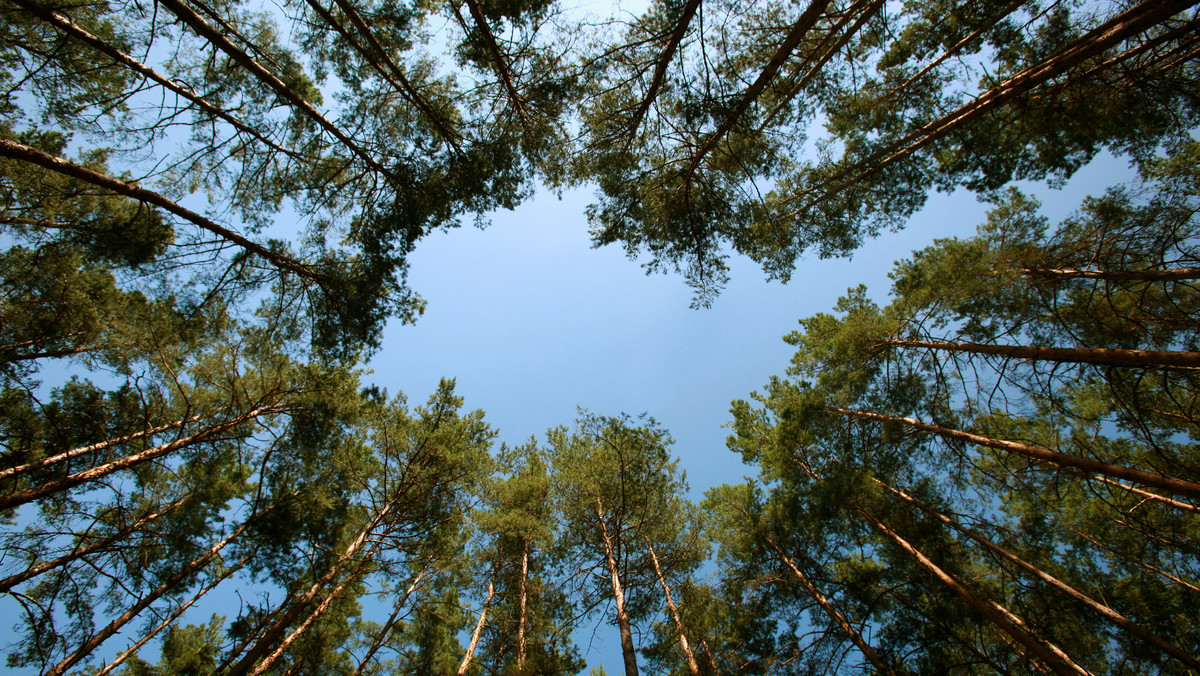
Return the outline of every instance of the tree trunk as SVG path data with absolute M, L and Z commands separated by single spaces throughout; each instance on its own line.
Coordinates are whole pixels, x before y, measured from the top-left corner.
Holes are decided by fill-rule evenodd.
M 321 577 L 313 582 L 307 590 L 289 603 L 285 600 L 286 610 L 281 605 L 277 618 L 270 627 L 261 632 L 255 642 L 238 661 L 228 671 L 229 676 L 239 676 L 252 673 L 257 662 L 267 655 L 268 650 L 299 617 L 329 583 L 339 575 L 348 561 L 357 554 L 374 534 L 374 530 L 387 516 L 397 504 L 397 498 L 393 496 L 360 531 L 339 557 Z
M 494 597 L 494 585 L 499 566 L 494 563 L 491 576 L 489 580 L 487 594 L 477 622 L 462 660 L 457 670 L 457 676 L 465 676 L 469 668 L 478 645 L 479 640 L 486 625 L 487 614 Z
M 1145 563 L 1126 553 L 1117 550 L 1084 533 L 1072 528 L 1067 528 L 1070 532 L 1088 541 L 1094 545 L 1126 561 L 1157 574 L 1170 581 L 1183 587 L 1196 594 L 1200 594 L 1200 587 L 1190 583 L 1173 574 L 1154 566 Z
M 497 75 L 504 87 L 508 97 L 524 127 L 528 130 L 528 118 L 524 103 L 514 85 L 513 78 L 502 53 L 482 11 L 476 0 L 465 0 L 473 21 L 483 38 Z M 455 0 L 451 0 L 451 5 L 456 13 L 460 11 L 455 4 Z
M 667 607 L 677 632 L 681 648 L 684 654 L 689 670 L 693 676 L 699 676 L 700 672 L 698 665 L 685 633 L 684 627 L 672 597 L 670 589 L 664 577 L 655 550 L 648 540 L 646 542 L 657 577 L 664 592 Z
M 1186 268 L 1130 271 L 1110 270 L 1059 269 L 1054 268 L 1019 268 L 1021 273 L 1029 276 L 1051 278 L 1062 278 L 1071 279 L 1076 278 L 1121 281 L 1160 281 L 1191 280 L 1200 279 L 1200 268 Z
M 316 108 L 263 66 L 235 45 L 221 32 L 207 22 L 189 6 L 181 0 L 159 0 L 161 4 L 199 35 L 226 54 L 247 71 L 274 90 L 281 98 L 300 110 L 366 163 L 369 168 L 401 184 L 397 176 L 382 166 L 359 145 L 320 113 Z
M 259 258 L 282 271 L 289 272 L 319 284 L 326 279 L 298 261 L 282 254 L 269 250 L 197 213 L 191 211 L 159 194 L 73 163 L 65 159 L 45 153 L 29 146 L 6 139 L 0 139 L 0 155 L 40 166 L 60 174 L 86 182 L 109 191 L 150 205 L 159 207 L 180 217 Z
M 601 502 L 598 497 L 596 501 L 597 506 L 596 513 L 603 540 L 607 567 L 609 572 L 618 622 L 623 658 L 624 668 L 626 676 L 637 676 L 638 672 L 635 649 L 632 638 L 631 623 L 626 607 L 625 598 L 620 579 L 619 568 L 612 539 L 607 527 Z
M 519 586 L 518 646 L 517 673 L 523 676 L 527 649 L 525 632 L 526 622 L 528 587 L 528 577 L 530 548 L 528 539 L 522 538 L 522 545 L 521 574 Z
M 1170 643 L 1151 633 L 1140 625 L 1136 624 L 1108 606 L 1095 600 L 1059 579 L 952 519 L 948 516 L 901 490 L 888 485 L 875 477 L 874 481 L 924 512 L 978 543 L 995 554 L 1021 568 L 1037 578 L 1061 591 L 1076 601 L 1086 606 L 1116 625 L 1158 648 L 1186 665 L 1190 669 L 1200 672 L 1200 661 L 1191 655 Z
M 381 647 L 391 629 L 398 619 L 408 600 L 415 591 L 423 578 L 429 570 L 435 557 L 429 557 L 424 567 L 414 578 L 407 588 L 404 594 L 364 655 L 355 670 L 353 676 L 360 676 L 368 662 Z
M 72 37 L 88 45 L 142 76 L 156 83 L 175 94 L 193 103 L 205 112 L 221 119 L 239 131 L 252 137 L 274 150 L 292 157 L 298 157 L 297 153 L 280 146 L 257 130 L 238 120 L 222 109 L 199 96 L 195 91 L 157 72 L 70 21 L 67 17 L 55 11 L 28 0 L 15 0 L 17 5 L 50 23 Z
M 664 48 L 656 62 L 650 85 L 642 101 L 631 118 L 628 128 L 630 138 L 636 136 L 637 130 L 656 98 L 664 80 L 669 64 L 678 48 L 693 18 L 701 4 L 701 0 L 687 0 L 679 15 L 676 25 L 668 39 Z
M 783 563 L 789 568 L 808 594 L 855 645 L 871 663 L 879 673 L 891 675 L 895 673 L 878 655 L 869 644 L 846 618 L 833 605 L 799 569 L 774 541 L 769 538 L 765 541 L 778 555 Z
M 910 543 L 905 540 L 864 509 L 855 507 L 855 511 L 861 515 L 874 527 L 916 560 L 923 567 L 970 606 L 1011 637 L 1058 674 L 1077 674 L 1081 676 L 1091 676 L 1090 672 L 1077 664 L 1065 653 L 1053 643 L 1041 641 L 1030 634 L 1023 621 L 997 602 L 979 599 L 957 579 L 936 565 Z
M 258 408 L 203 430 L 192 435 L 133 454 L 120 459 L 21 491 L 0 498 L 0 509 L 12 508 L 69 489 L 86 482 L 95 481 L 115 472 L 133 467 L 197 443 L 263 415 L 283 410 L 283 407 L 274 406 Z
M 1099 475 L 1095 475 L 1090 477 L 1100 482 L 1120 488 L 1124 490 L 1151 500 L 1172 506 L 1179 509 L 1200 513 L 1200 506 L 1176 500 L 1154 493 Z
M 79 447 L 18 466 L 0 470 L 0 481 L 13 477 L 82 455 L 106 449 L 113 446 L 127 443 L 140 438 L 151 436 L 198 421 L 199 415 L 136 432 L 121 437 L 110 439 L 85 446 Z
M 1020 360 L 1034 360 L 1148 368 L 1200 368 L 1200 352 L 1155 351 L 1126 349 L 1039 347 L 888 339 L 876 344 L 875 349 L 890 347 L 911 347 L 956 352 L 993 355 Z
M 913 419 L 830 407 L 826 407 L 829 411 L 848 416 L 887 422 L 903 423 L 920 430 L 934 433 L 941 436 L 1014 453 L 1038 461 L 1061 467 L 1074 468 L 1088 472 L 1131 481 L 1144 485 L 1192 497 L 1200 497 L 1200 483 L 1098 461 L 1012 441 L 993 439 L 972 433 L 941 427 Z
M 81 660 L 88 656 L 102 643 L 115 634 L 126 624 L 140 613 L 171 591 L 205 566 L 230 542 L 242 534 L 253 521 L 253 516 L 227 536 L 187 564 L 179 571 L 165 582 L 131 606 L 102 630 L 94 635 L 66 658 L 44 673 L 43 676 L 61 676 Z
M 347 574 L 305 618 L 277 647 L 250 671 L 250 676 L 259 676 L 268 670 L 288 649 L 297 639 L 305 633 L 328 608 L 337 596 L 365 567 L 371 560 L 378 547 L 377 545 L 353 571 Z
M 684 185 L 690 185 L 692 176 L 698 169 L 704 158 L 737 123 L 775 77 L 779 70 L 800 43 L 821 17 L 829 4 L 829 0 L 813 0 L 807 9 L 791 27 L 789 32 L 751 86 L 746 89 L 738 103 L 727 115 L 719 127 L 708 137 L 691 158 L 684 180 Z
M 804 190 L 797 198 L 812 195 L 820 191 L 826 194 L 856 183 L 947 135 L 959 127 L 1003 106 L 1087 60 L 1117 45 L 1122 41 L 1136 36 L 1194 5 L 1196 0 L 1143 0 L 1143 2 L 1127 10 L 1046 57 L 1042 61 L 1023 70 L 952 111 L 895 141 L 864 159 L 856 162 L 829 179 Z M 820 202 L 821 196 L 817 196 L 787 216 L 794 216 Z
M 222 582 L 236 573 L 254 556 L 250 555 L 243 558 L 221 575 L 200 590 L 189 600 L 176 609 L 144 636 L 116 657 L 113 661 L 97 672 L 96 676 L 106 676 L 119 666 L 160 632 L 180 617 L 188 608 Z
M 10 576 L 0 582 L 0 593 L 5 593 L 16 585 L 33 578 L 55 568 L 62 566 L 95 552 L 104 550 L 114 543 L 161 517 L 182 504 L 189 497 L 185 495 L 156 512 L 145 516 L 112 534 L 83 547 L 78 547 L 70 552 L 51 560 L 34 565 L 24 571 Z

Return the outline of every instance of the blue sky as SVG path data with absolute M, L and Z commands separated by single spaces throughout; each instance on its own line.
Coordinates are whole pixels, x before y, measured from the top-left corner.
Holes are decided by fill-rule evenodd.
M 425 315 L 413 326 L 389 325 L 367 381 L 407 394 L 411 405 L 424 402 L 442 377 L 454 377 L 468 408 L 482 408 L 502 441 L 515 444 L 575 419 L 577 405 L 602 415 L 649 413 L 669 429 L 696 501 L 709 486 L 738 482 L 753 471 L 725 447 L 730 401 L 750 394 L 787 368 L 793 349 L 781 340 L 802 318 L 828 311 L 847 288 L 863 283 L 878 302 L 886 302 L 893 263 L 940 237 L 969 237 L 985 218 L 986 206 L 969 193 L 936 194 L 904 230 L 872 239 L 850 259 L 801 261 L 790 284 L 768 283 L 755 263 L 733 257 L 731 282 L 710 309 L 690 310 L 691 290 L 679 275 L 647 275 L 617 247 L 591 249 L 584 209 L 594 196 L 586 188 L 555 196 L 543 191 L 514 211 L 495 213 L 488 228 L 465 227 L 428 236 L 411 256 L 410 285 L 429 301 Z M 1027 184 L 1020 187 L 1040 197 L 1053 224 L 1079 207 L 1081 199 L 1131 175 L 1124 162 L 1107 158 L 1082 169 L 1062 191 Z M 621 664 L 615 627 L 602 626 L 594 634 L 588 626 L 575 634 L 592 667 L 603 661 L 610 672 Z

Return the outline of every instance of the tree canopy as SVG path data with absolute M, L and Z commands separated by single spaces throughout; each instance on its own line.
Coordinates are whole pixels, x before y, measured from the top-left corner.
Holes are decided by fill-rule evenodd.
M 1185 0 L 957 2 L 662 0 L 600 22 L 551 0 L 290 0 L 267 4 L 204 0 L 0 0 L 0 593 L 11 612 L 5 664 L 17 674 L 575 674 L 586 668 L 577 637 L 587 625 L 619 635 L 623 673 L 715 674 L 926 673 L 1186 674 L 1200 671 L 1200 173 L 1199 11 Z M 426 303 L 407 281 L 409 257 L 427 236 L 520 204 L 538 189 L 595 188 L 588 215 L 594 245 L 616 244 L 650 271 L 681 272 L 698 307 L 711 304 L 728 280 L 731 256 L 747 256 L 775 280 L 804 276 L 803 256 L 848 256 L 881 231 L 902 228 L 935 191 L 971 190 L 992 207 L 976 233 L 935 241 L 896 264 L 886 303 L 859 287 L 784 339 L 797 349 L 789 369 L 731 409 L 729 448 L 745 461 L 747 476 L 693 501 L 669 431 L 652 417 L 587 412 L 522 444 L 508 444 L 449 378 L 420 406 L 364 380 L 364 363 L 381 349 L 384 325 L 418 321 Z M 1061 184 L 1103 152 L 1132 163 L 1137 179 L 1090 196 L 1070 217 L 1052 224 L 1022 185 Z M 197 617 L 218 596 L 222 612 Z

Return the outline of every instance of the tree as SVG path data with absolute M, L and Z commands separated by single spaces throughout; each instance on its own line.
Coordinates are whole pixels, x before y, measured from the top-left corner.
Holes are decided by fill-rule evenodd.
M 663 596 L 655 591 L 668 577 L 687 576 L 705 556 L 704 548 L 692 530 L 696 526 L 682 496 L 687 487 L 667 452 L 671 437 L 651 419 L 637 427 L 629 417 L 607 418 L 584 413 L 573 434 L 561 427 L 548 431 L 554 489 L 563 521 L 557 546 L 584 608 L 589 610 L 611 599 L 613 609 L 611 621 L 618 626 L 626 675 L 638 674 L 633 631 L 635 623 L 662 606 Z

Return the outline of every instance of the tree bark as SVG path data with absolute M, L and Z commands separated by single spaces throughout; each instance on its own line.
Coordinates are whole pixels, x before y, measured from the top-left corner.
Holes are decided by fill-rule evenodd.
M 487 614 L 493 600 L 495 580 L 499 566 L 494 563 L 492 573 L 489 580 L 487 594 L 477 622 L 462 660 L 456 672 L 457 676 L 465 676 L 469 668 L 478 645 L 479 640 L 486 625 Z
M 528 577 L 530 548 L 528 539 L 522 538 L 521 576 L 519 586 L 518 646 L 517 673 L 523 675 L 527 649 L 525 636 L 528 588 Z
M 794 563 L 772 539 L 767 538 L 766 542 L 777 554 L 785 565 L 789 568 L 808 594 L 855 645 L 871 663 L 879 673 L 894 676 L 895 672 L 881 659 L 871 646 L 837 608 L 818 590 L 813 582 L 805 575 L 799 569 Z
M 793 25 L 784 39 L 751 86 L 744 92 L 738 103 L 721 124 L 703 143 L 692 158 L 685 175 L 684 184 L 690 186 L 691 179 L 705 157 L 716 145 L 737 123 L 773 79 L 794 50 L 821 17 L 829 3 L 829 0 L 813 0 L 807 9 Z
M 282 271 L 289 272 L 319 284 L 327 280 L 303 264 L 287 256 L 270 250 L 224 227 L 201 215 L 187 209 L 159 194 L 73 163 L 65 159 L 45 153 L 29 146 L 6 139 L 0 139 L 0 156 L 7 157 L 37 165 L 60 174 L 83 181 L 104 189 L 168 211 L 180 217 L 259 258 Z
M 672 597 L 670 589 L 664 577 L 655 550 L 648 540 L 647 546 L 657 577 L 664 592 L 667 607 L 677 632 L 681 648 L 684 654 L 690 672 L 695 676 L 699 676 L 700 672 L 699 667 L 685 633 L 684 627 Z
M 64 491 L 86 482 L 95 481 L 115 472 L 133 467 L 200 442 L 263 415 L 284 410 L 282 406 L 269 406 L 255 409 L 186 437 L 142 451 L 108 463 L 79 472 L 57 480 L 50 481 L 35 487 L 0 497 L 0 509 L 8 509 Z
M 994 355 L 1014 359 L 1047 361 L 1150 368 L 1200 368 L 1200 352 L 1157 351 L 1126 349 L 1040 347 L 889 339 L 877 343 L 874 347 L 879 350 L 888 347 L 911 347 L 956 352 Z
M 1031 66 L 977 96 L 953 111 L 921 127 L 841 171 L 835 176 L 803 191 L 798 197 L 810 195 L 818 191 L 835 191 L 858 182 L 952 132 L 957 128 L 1007 104 L 1040 85 L 1120 43 L 1141 33 L 1194 5 L 1197 0 L 1144 0 Z M 818 197 L 788 215 L 793 216 L 820 202 Z
M 1074 279 L 1073 278 L 1110 280 L 1117 281 L 1168 281 L 1200 279 L 1200 268 L 1188 268 L 1128 271 L 1110 270 L 1059 269 L 1054 268 L 1019 268 L 1020 273 L 1035 277 Z
M 474 23 L 482 35 L 497 74 L 503 85 L 508 97 L 523 125 L 528 132 L 528 118 L 524 103 L 515 87 L 512 76 L 503 55 L 480 7 L 476 0 L 465 0 Z M 451 0 L 451 4 L 457 14 L 459 9 L 454 4 L 455 0 Z
M 407 588 L 404 594 L 364 655 L 355 670 L 353 676 L 360 676 L 369 661 L 382 646 L 389 632 L 398 619 L 408 600 L 415 591 L 433 563 L 434 557 L 429 557 L 424 568 L 417 574 Z
M 1178 494 L 1200 497 L 1200 484 L 1152 472 L 1129 468 L 1026 444 L 1011 441 L 994 439 L 971 433 L 938 426 L 913 419 L 830 407 L 826 407 L 829 411 L 852 417 L 888 422 L 904 423 L 916 429 L 934 433 L 941 436 L 1017 454 L 1037 461 L 1130 481 Z
M 1084 605 L 1114 624 L 1146 641 L 1183 663 L 1190 669 L 1200 672 L 1200 661 L 1178 647 L 1151 633 L 1140 625 L 1133 622 L 1108 606 L 1095 600 L 1054 576 L 952 519 L 948 516 L 901 490 L 886 484 L 874 477 L 875 482 L 932 517 L 956 530 L 1000 557 L 1016 565 L 1030 574 L 1057 589 L 1076 601 Z
M 624 668 L 626 676 L 638 676 L 635 648 L 633 644 L 630 619 L 627 611 L 625 598 L 621 583 L 618 564 L 613 543 L 605 519 L 602 502 L 597 497 L 596 502 L 596 513 L 604 545 L 607 568 L 609 573 L 617 616 L 622 650 Z
M 340 574 L 348 561 L 354 557 L 373 536 L 376 528 L 387 517 L 397 504 L 398 491 L 373 517 L 359 532 L 353 541 L 346 546 L 342 553 L 322 576 L 313 582 L 307 590 L 289 603 L 285 601 L 287 609 L 280 612 L 270 627 L 263 631 L 255 642 L 238 661 L 228 671 L 229 676 L 240 676 L 251 673 L 257 673 L 255 666 L 258 661 L 266 656 L 271 647 L 298 618 L 328 584 Z

